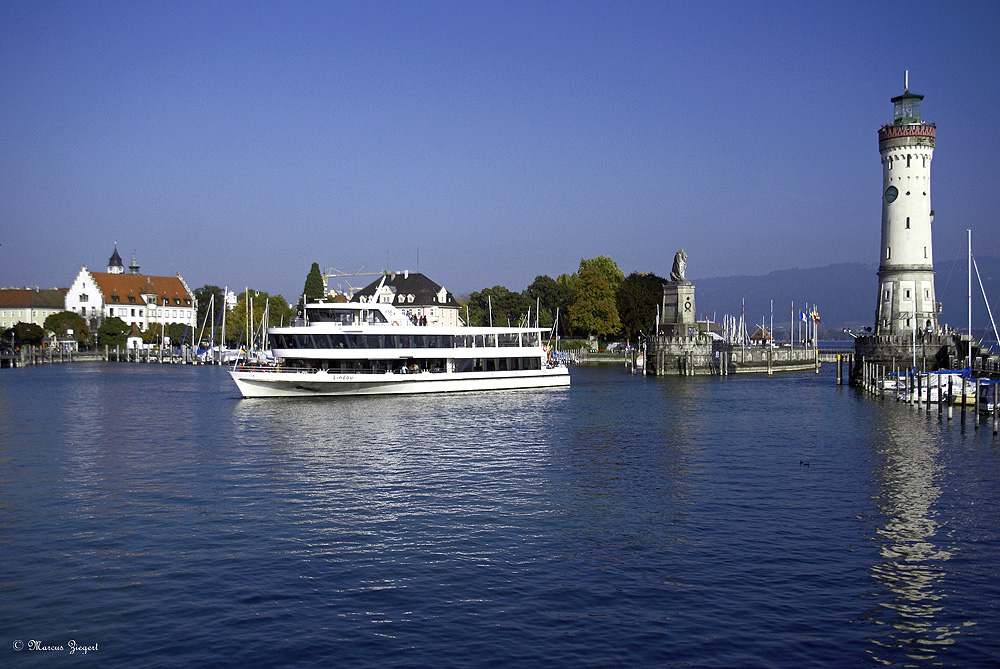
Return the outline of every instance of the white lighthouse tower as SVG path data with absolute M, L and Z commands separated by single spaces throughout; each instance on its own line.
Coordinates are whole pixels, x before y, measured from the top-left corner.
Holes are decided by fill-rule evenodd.
M 880 129 L 878 133 L 883 175 L 882 194 L 881 259 L 878 272 L 880 292 L 876 312 L 876 335 L 914 336 L 914 330 L 933 333 L 937 328 L 938 305 L 935 298 L 932 244 L 932 223 L 934 215 L 930 198 L 930 170 L 935 142 L 935 125 L 921 121 L 920 106 L 923 96 L 908 92 L 908 71 L 904 78 L 904 93 L 891 99 L 894 106 L 894 120 Z

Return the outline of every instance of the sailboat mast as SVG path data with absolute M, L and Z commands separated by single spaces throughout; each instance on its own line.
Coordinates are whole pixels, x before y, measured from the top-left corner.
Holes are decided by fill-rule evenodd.
M 968 251 L 968 291 L 967 295 L 968 299 L 968 331 L 969 337 L 968 360 L 971 371 L 971 366 L 972 332 L 972 264 L 971 241 L 971 229 L 967 229 Z

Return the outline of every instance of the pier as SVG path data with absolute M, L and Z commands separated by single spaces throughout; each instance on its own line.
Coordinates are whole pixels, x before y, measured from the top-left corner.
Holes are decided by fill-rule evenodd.
M 959 420 L 964 427 L 969 420 L 977 431 L 982 424 L 991 425 L 992 433 L 996 437 L 1000 423 L 1000 369 L 983 376 L 983 371 L 969 368 L 931 372 L 918 372 L 909 368 L 901 369 L 870 361 L 859 364 L 859 381 L 854 385 L 862 391 L 879 400 L 890 399 L 913 406 L 918 410 L 929 414 L 936 413 L 940 420 L 953 421 L 957 410 Z M 989 361 L 991 365 L 1000 365 L 999 361 Z
M 121 362 L 163 364 L 223 364 L 213 359 L 201 359 L 195 349 L 185 348 L 179 351 L 158 349 L 144 349 L 113 347 L 105 346 L 103 350 L 98 350 L 83 352 L 66 350 L 50 347 L 26 346 L 17 351 L 0 355 L 0 368 L 12 368 L 46 364 L 101 361 L 106 362 Z

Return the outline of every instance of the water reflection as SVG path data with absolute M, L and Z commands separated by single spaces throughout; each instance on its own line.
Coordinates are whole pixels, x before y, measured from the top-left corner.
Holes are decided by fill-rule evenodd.
M 870 639 L 874 647 L 868 651 L 880 663 L 933 660 L 944 647 L 954 643 L 952 637 L 961 632 L 958 625 L 944 622 L 948 617 L 941 585 L 947 574 L 943 564 L 952 557 L 952 551 L 942 540 L 935 504 L 941 493 L 938 482 L 941 473 L 940 448 L 932 434 L 934 428 L 926 417 L 906 407 L 883 406 L 880 411 L 875 455 L 878 459 L 876 501 L 883 521 L 874 538 L 879 544 L 882 561 L 871 566 L 871 573 L 879 588 L 875 595 L 879 604 L 869 613 L 871 621 L 884 629 L 883 633 Z

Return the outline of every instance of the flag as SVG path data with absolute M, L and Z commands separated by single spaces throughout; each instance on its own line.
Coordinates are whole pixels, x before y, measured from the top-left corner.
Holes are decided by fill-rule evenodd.
M 805 312 L 800 311 L 800 317 L 801 321 L 806 322 L 807 322 L 807 316 Z

